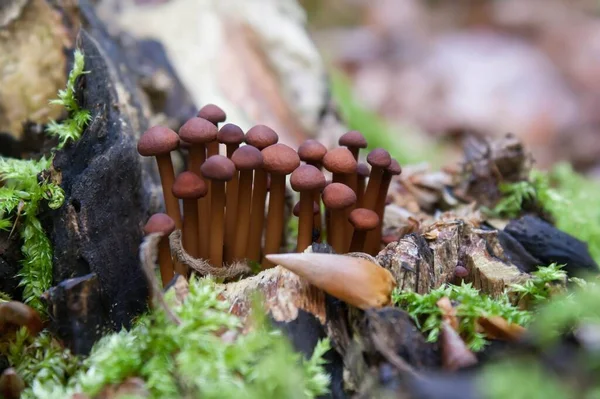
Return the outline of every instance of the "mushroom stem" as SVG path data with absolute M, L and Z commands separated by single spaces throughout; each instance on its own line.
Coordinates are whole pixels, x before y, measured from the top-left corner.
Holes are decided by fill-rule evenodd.
M 235 244 L 236 228 L 238 212 L 238 207 L 239 173 L 236 171 L 231 181 L 227 182 L 226 189 L 226 218 L 225 235 L 226 239 L 225 246 L 225 258 L 226 262 L 231 262 L 233 258 L 233 249 Z M 238 145 L 227 144 L 227 156 L 230 160 L 235 150 L 240 146 Z
M 367 231 L 357 230 L 355 229 L 353 234 L 352 239 L 349 250 L 349 252 L 362 252 L 363 248 L 363 245 L 366 237 Z
M 223 249 L 224 229 L 225 181 L 211 180 L 211 204 L 210 235 L 210 247 L 209 258 L 212 265 L 217 267 L 222 266 L 223 260 Z
M 312 242 L 312 238 L 314 207 L 314 202 L 312 192 L 300 192 L 300 201 L 299 218 L 297 238 L 297 252 L 303 252 Z
M 164 201 L 167 215 L 172 218 L 175 223 L 177 229 L 182 229 L 182 221 L 178 199 L 172 194 L 171 189 L 175 180 L 175 176 L 172 162 L 170 154 L 162 154 L 156 156 L 163 192 Z
M 264 254 L 273 254 L 278 252 L 281 245 L 284 223 L 285 199 L 285 183 L 286 179 L 285 175 L 271 174 L 271 179 L 269 203 L 268 210 Z M 262 264 L 264 268 L 273 266 L 275 265 L 264 257 Z M 312 204 L 311 211 L 312 213 Z
M 381 185 L 384 171 L 380 168 L 376 167 L 373 167 L 370 176 L 363 198 L 363 202 L 362 207 L 368 209 L 375 211 L 376 206 L 379 193 L 379 189 Z
M 381 244 L 384 211 L 387 194 L 391 180 L 391 175 L 387 176 L 388 174 L 384 172 L 382 184 L 381 184 L 376 206 L 374 210 L 379 217 L 379 223 L 376 228 L 368 232 L 364 245 L 364 252 L 365 252 L 374 256 L 379 252 L 379 248 Z
M 159 242 L 158 249 L 158 259 L 161 277 L 162 283 L 164 288 L 173 278 L 174 276 L 174 265 L 173 261 L 171 257 L 170 246 L 169 241 L 167 236 L 162 236 Z
M 199 234 L 198 229 L 198 201 L 197 199 L 183 199 L 183 211 L 184 215 L 183 222 L 183 244 L 186 251 L 196 258 L 199 257 L 199 245 L 198 238 Z M 183 274 L 183 270 L 176 270 L 180 275 L 186 276 L 187 270 Z
M 329 243 L 336 252 L 336 253 L 341 254 L 345 252 L 345 233 L 344 229 L 346 220 L 346 209 L 332 209 L 330 221 L 331 229 L 328 233 L 331 237 L 329 239 Z
M 210 226 L 207 222 L 209 219 L 209 200 L 208 195 L 196 200 L 197 212 L 197 233 L 196 237 L 197 245 L 197 253 L 192 255 L 204 259 L 208 258 L 208 239 L 210 232 Z M 190 149 L 189 162 L 188 170 L 190 170 L 202 178 L 201 167 L 206 159 L 206 149 L 204 145 L 192 145 Z M 210 182 L 206 179 L 204 183 L 208 186 Z
M 365 183 L 366 177 L 359 175 L 357 175 L 357 184 L 356 188 L 357 200 L 357 207 L 359 207 L 363 206 L 363 201 L 365 189 Z
M 212 156 L 219 154 L 219 143 L 217 140 L 207 143 L 206 148 L 207 153 L 206 154 L 206 160 Z M 211 195 L 212 189 L 212 185 L 210 180 L 207 180 L 208 193 L 206 197 L 206 205 L 207 211 L 209 215 L 211 214 L 212 194 Z
M 314 190 L 313 195 L 313 202 L 318 203 L 318 210 L 313 216 L 313 231 L 317 231 L 316 242 L 321 242 L 322 232 L 322 222 L 321 205 L 320 207 L 321 201 L 321 197 L 320 190 Z
M 250 200 L 252 193 L 253 170 L 241 170 L 239 178 L 238 203 L 237 218 L 236 223 L 235 238 L 233 250 L 233 259 L 243 259 L 247 252 L 248 235 L 250 227 L 250 212 L 251 204 Z
M 247 246 L 247 256 L 249 260 L 260 261 L 261 251 L 261 243 L 264 224 L 264 212 L 267 190 L 267 173 L 263 168 L 255 170 L 254 183 L 254 189 L 252 195 L 252 197 L 250 231 L 253 234 L 249 234 Z

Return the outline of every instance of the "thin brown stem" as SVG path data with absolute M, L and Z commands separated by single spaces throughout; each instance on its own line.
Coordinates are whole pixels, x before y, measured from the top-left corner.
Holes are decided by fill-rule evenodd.
M 211 205 L 210 236 L 210 253 L 209 258 L 212 265 L 216 267 L 221 267 L 223 263 L 223 250 L 224 228 L 224 216 L 225 194 L 225 182 L 216 180 L 212 180 Z
M 268 211 L 264 253 L 267 254 L 272 254 L 277 253 L 280 249 L 284 225 L 285 190 L 285 175 L 271 174 L 271 179 L 269 203 Z M 271 262 L 264 258 L 262 262 L 263 267 L 270 267 L 274 266 Z
M 182 225 L 182 221 L 178 199 L 173 194 L 171 190 L 175 180 L 174 171 L 170 154 L 164 154 L 156 157 L 162 186 L 165 205 L 167 215 L 172 218 L 175 223 L 177 229 L 181 229 Z
M 235 240 L 233 254 L 233 260 L 239 260 L 245 258 L 247 251 L 248 235 L 250 227 L 251 203 L 252 190 L 253 170 L 240 170 L 238 197 L 238 213 L 235 234 Z
M 262 169 L 257 169 L 255 173 L 254 182 L 254 187 L 252 197 L 250 232 L 248 237 L 247 252 L 247 256 L 249 260 L 260 262 L 261 252 L 261 245 L 264 222 L 264 212 L 267 190 L 267 173 Z
M 299 218 L 297 238 L 297 251 L 300 252 L 304 251 L 312 242 L 313 216 L 314 204 L 313 195 L 311 191 L 300 192 L 300 201 Z

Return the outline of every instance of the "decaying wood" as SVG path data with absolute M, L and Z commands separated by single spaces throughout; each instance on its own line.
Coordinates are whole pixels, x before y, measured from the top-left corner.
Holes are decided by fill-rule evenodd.
M 101 293 L 100 281 L 94 273 L 84 276 L 66 280 L 49 290 L 44 296 L 49 308 L 51 322 L 49 328 L 53 333 L 57 335 L 75 355 L 87 355 L 96 341 L 108 330 L 107 322 L 107 309 L 104 308 Z
M 456 282 L 455 271 L 458 265 L 469 271 L 467 276 L 462 279 L 466 282 L 472 282 L 474 287 L 493 296 L 498 296 L 511 284 L 524 282 L 530 276 L 522 273 L 516 266 L 512 265 L 504 255 L 495 230 L 483 230 L 476 228 L 465 219 L 444 219 L 422 228 L 422 235 L 412 234 L 390 244 L 378 254 L 377 259 L 382 266 L 389 269 L 396 279 L 400 288 L 423 294 L 446 283 Z

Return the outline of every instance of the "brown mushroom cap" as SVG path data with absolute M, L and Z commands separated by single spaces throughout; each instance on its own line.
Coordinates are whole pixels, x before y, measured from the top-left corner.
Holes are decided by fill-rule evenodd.
M 208 189 L 205 182 L 195 173 L 188 171 L 184 171 L 178 175 L 172 188 L 172 192 L 175 197 L 182 199 L 197 199 L 205 196 Z
M 381 148 L 376 148 L 369 153 L 367 157 L 367 161 L 371 166 L 381 168 L 386 168 L 390 165 L 391 161 L 391 157 L 388 151 Z
M 300 160 L 296 151 L 287 145 L 278 143 L 265 148 L 261 152 L 263 156 L 263 166 L 266 171 L 277 174 L 288 174 L 294 171 L 300 164 Z
M 201 171 L 202 175 L 211 180 L 227 181 L 232 179 L 236 169 L 234 164 L 231 160 L 226 157 L 222 155 L 213 155 L 207 159 L 201 167 Z
M 364 136 L 360 132 L 356 131 L 350 131 L 342 135 L 339 139 L 338 144 L 342 146 L 358 148 L 367 148 L 367 142 Z
M 144 233 L 147 235 L 154 233 L 161 233 L 165 235 L 168 235 L 174 231 L 176 227 L 175 223 L 171 217 L 166 214 L 162 213 L 156 213 L 151 216 L 148 221 L 144 227 Z
M 209 121 L 215 125 L 226 120 L 226 114 L 221 108 L 216 105 L 212 104 L 207 104 L 199 110 L 197 116 L 205 119 Z
M 313 139 L 309 139 L 304 142 L 298 149 L 298 154 L 301 160 L 305 162 L 321 162 L 323 158 L 327 152 L 327 148 L 322 144 L 318 141 Z
M 356 172 L 357 164 L 356 160 L 352 154 L 347 148 L 343 147 L 339 147 L 331 150 L 327 152 L 323 159 L 323 164 L 325 168 L 329 171 L 333 173 L 348 174 Z
M 298 192 L 303 191 L 308 191 L 318 189 L 322 189 L 326 186 L 326 181 L 325 177 L 321 171 L 312 165 L 301 165 L 295 169 L 291 175 L 290 182 L 293 190 Z
M 138 153 L 143 156 L 153 156 L 167 154 L 179 147 L 179 137 L 175 131 L 163 126 L 154 126 L 147 130 L 140 138 L 137 145 Z
M 214 141 L 217 137 L 217 129 L 215 125 L 208 120 L 198 117 L 192 117 L 179 129 L 179 137 L 184 141 L 193 144 L 202 144 Z
M 218 133 L 217 138 L 220 143 L 234 145 L 238 145 L 244 142 L 245 136 L 242 129 L 238 126 L 234 124 L 228 123 L 221 127 Z
M 251 170 L 256 169 L 262 166 L 263 162 L 263 157 L 260 150 L 252 146 L 246 145 L 239 148 L 233 152 L 231 159 L 235 166 L 239 170 Z
M 371 230 L 377 227 L 379 223 L 379 218 L 376 212 L 368 209 L 362 208 L 356 208 L 351 212 L 349 216 L 349 220 L 352 224 L 356 230 Z
M 359 163 L 357 166 L 357 172 L 360 177 L 369 177 L 370 173 L 370 169 L 368 165 L 365 163 Z
M 355 203 L 357 199 L 356 195 L 352 189 L 345 185 L 340 183 L 332 183 L 327 185 L 323 191 L 322 199 L 326 207 L 330 209 L 343 209 L 348 207 Z
M 400 165 L 396 159 L 392 159 L 390 165 L 386 168 L 386 172 L 392 175 L 400 175 L 402 171 L 402 169 Z
M 247 143 L 261 150 L 278 142 L 279 138 L 276 132 L 272 129 L 267 126 L 263 125 L 256 125 L 249 129 L 246 135 L 246 143 Z
M 299 216 L 300 210 L 300 201 L 298 201 L 295 205 L 293 209 L 293 215 L 297 217 Z M 319 210 L 319 206 L 317 202 L 313 202 L 313 214 L 318 214 Z

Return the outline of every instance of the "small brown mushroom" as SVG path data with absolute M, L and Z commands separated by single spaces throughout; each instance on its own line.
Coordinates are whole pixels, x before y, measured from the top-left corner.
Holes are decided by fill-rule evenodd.
M 199 110 L 197 116 L 201 118 L 205 119 L 211 122 L 216 127 L 218 127 L 218 124 L 224 122 L 226 119 L 226 114 L 221 108 L 216 105 L 212 104 L 207 104 Z M 219 154 L 219 144 L 216 139 L 208 144 L 207 149 L 207 158 L 211 156 Z
M 216 140 L 218 131 L 215 125 L 207 120 L 199 117 L 195 117 L 188 120 L 179 130 L 179 135 L 182 140 L 190 144 L 188 169 L 202 178 L 201 167 L 206 159 L 206 148 L 207 144 Z M 206 195 L 197 201 L 198 213 L 198 253 L 193 256 L 198 256 L 204 259 L 208 257 L 208 246 L 209 226 L 207 222 L 209 220 L 210 210 L 209 196 Z M 209 181 L 204 181 L 208 192 L 210 192 Z
M 376 211 L 377 200 L 383 176 L 384 169 L 390 165 L 391 161 L 390 155 L 386 150 L 379 148 L 370 151 L 367 157 L 367 161 L 372 167 L 369 180 L 365 192 L 363 199 L 363 203 L 358 206 Z
M 171 256 L 170 246 L 168 236 L 177 228 L 172 218 L 166 214 L 162 213 L 158 213 L 151 216 L 144 228 L 144 233 L 147 235 L 155 233 L 160 233 L 162 237 L 159 242 L 158 253 L 158 260 L 163 287 L 173 279 L 174 275 L 174 265 Z
M 309 165 L 315 166 L 317 169 L 322 170 L 322 162 L 323 158 L 327 152 L 327 148 L 317 140 L 309 139 L 304 142 L 298 149 L 298 154 L 302 162 L 303 161 Z M 313 222 L 315 230 L 319 232 L 319 236 L 316 241 L 320 241 L 320 233 L 322 229 L 322 218 L 319 206 L 319 211 L 314 216 Z M 314 191 L 314 202 L 321 203 L 321 191 Z
M 179 137 L 177 133 L 168 128 L 161 126 L 154 126 L 146 131 L 141 137 L 138 143 L 137 149 L 139 154 L 143 156 L 154 156 L 156 159 L 160 175 L 166 212 L 173 220 L 177 228 L 181 229 L 182 223 L 178 200 L 174 196 L 171 191 L 175 178 L 173 166 L 170 153 L 179 147 Z
M 5 333 L 9 330 L 18 329 L 22 327 L 25 327 L 31 337 L 37 336 L 44 326 L 44 324 L 38 312 L 29 306 L 21 302 L 16 301 L 0 302 L 0 333 Z
M 357 197 L 357 204 L 362 204 L 365 190 L 365 184 L 366 178 L 368 178 L 370 173 L 370 169 L 366 163 L 359 163 L 357 166 L 357 191 L 356 189 Z
M 364 248 L 366 233 L 376 228 L 379 224 L 379 218 L 376 212 L 363 208 L 356 208 L 349 214 L 349 220 L 354 228 L 354 232 L 352 238 L 349 251 L 352 252 L 359 252 L 363 251 L 363 246 Z
M 238 199 L 238 174 L 236 170 L 232 180 L 227 183 L 226 188 L 226 214 L 225 235 L 226 239 L 225 246 L 225 259 L 227 263 L 232 261 L 235 234 Z M 240 127 L 234 124 L 229 123 L 221 127 L 217 137 L 219 142 L 226 145 L 227 158 L 231 159 L 234 151 L 238 149 L 240 144 L 244 142 L 245 135 Z
M 261 153 L 257 148 L 247 145 L 241 147 L 234 152 L 231 159 L 239 173 L 238 208 L 237 210 L 235 236 L 233 252 L 233 259 L 244 259 L 247 255 L 247 249 L 250 226 L 252 187 L 254 170 L 262 168 L 263 158 Z M 259 231 L 254 234 L 260 236 Z
M 267 218 L 267 225 L 265 235 L 265 244 L 264 253 L 267 254 L 277 253 L 280 249 L 284 226 L 286 175 L 292 173 L 300 164 L 300 160 L 296 151 L 284 144 L 275 144 L 262 150 L 264 168 L 269 174 L 271 178 L 270 189 L 269 204 Z M 262 263 L 263 267 L 274 266 L 265 258 Z
M 323 193 L 323 201 L 325 205 L 330 212 L 330 228 L 327 233 L 328 235 L 328 241 L 335 251 L 340 254 L 345 252 L 346 234 L 345 235 L 347 221 L 345 215 L 347 209 L 356 203 L 356 194 L 346 185 L 339 183 L 331 183 L 324 188 Z
M 224 224 L 225 198 L 225 182 L 231 180 L 236 171 L 235 166 L 231 160 L 224 156 L 220 155 L 212 155 L 202 166 L 202 175 L 211 180 L 211 204 L 210 227 L 209 259 L 211 264 L 216 267 L 222 266 L 223 260 Z
M 321 170 L 322 170 L 322 162 L 323 158 L 327 152 L 327 148 L 323 144 L 318 141 L 313 139 L 309 139 L 299 146 L 298 153 L 300 160 Z
M 4 399 L 17 399 L 21 398 L 21 394 L 25 389 L 25 384 L 23 380 L 19 374 L 11 367 L 5 369 L 0 377 L 0 397 Z
M 264 218 L 267 189 L 267 173 L 262 167 L 256 168 L 254 179 L 254 187 L 252 195 L 252 202 L 250 232 L 248 239 L 247 249 L 248 259 L 260 262 L 262 235 L 265 217 Z M 246 143 L 257 148 L 259 151 L 277 143 L 279 139 L 278 135 L 270 128 L 264 125 L 257 125 L 249 129 L 246 135 Z
M 384 171 L 379 189 L 375 211 L 379 217 L 380 221 L 380 225 L 378 227 L 367 234 L 366 242 L 364 248 L 364 252 L 374 255 L 378 252 L 381 244 L 381 239 L 385 206 L 386 204 L 387 194 L 391 183 L 392 177 L 400 174 L 402 170 L 398 162 L 394 159 L 392 159 L 389 166 Z
M 300 193 L 300 198 L 299 221 L 297 239 L 297 251 L 302 253 L 312 242 L 312 236 L 314 216 L 314 193 L 319 191 L 325 187 L 326 181 L 322 172 L 312 165 L 302 165 L 293 171 L 290 181 L 292 189 Z M 317 213 L 319 208 L 317 207 Z
M 300 253 L 298 254 L 286 254 L 266 255 L 269 261 L 281 266 L 306 279 L 311 284 L 323 290 L 329 294 L 359 309 L 379 308 L 391 304 L 391 294 L 396 285 L 395 279 L 388 270 L 366 259 L 341 255 L 314 253 Z
M 364 136 L 360 132 L 356 131 L 349 131 L 343 135 L 339 138 L 338 143 L 340 146 L 344 146 L 348 148 L 354 157 L 357 162 L 358 158 L 360 149 L 367 148 L 367 142 Z
M 207 194 L 207 188 L 204 180 L 194 173 L 190 171 L 185 171 L 178 175 L 172 188 L 173 194 L 178 198 L 183 200 L 183 244 L 186 251 L 196 258 L 199 257 L 199 241 L 204 241 L 208 240 L 208 235 L 200 236 L 198 223 L 199 219 L 198 210 L 198 200 Z M 184 275 L 183 271 L 176 270 L 179 274 Z
M 347 148 L 334 148 L 326 153 L 326 154 L 323 158 L 323 164 L 326 169 L 333 174 L 333 182 L 346 184 L 346 185 L 354 190 L 351 184 L 351 176 L 356 173 L 357 163 L 352 154 Z

